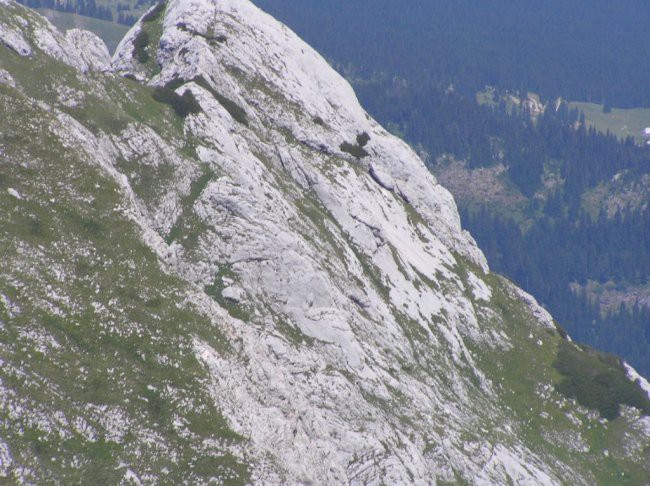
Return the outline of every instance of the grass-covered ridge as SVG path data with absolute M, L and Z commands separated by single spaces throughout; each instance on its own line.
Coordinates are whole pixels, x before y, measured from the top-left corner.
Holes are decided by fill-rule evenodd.
M 462 277 L 469 271 L 481 277 L 490 288 L 492 299 L 488 302 L 474 300 L 482 324 L 508 336 L 508 346 L 491 348 L 483 343 L 470 343 L 470 349 L 476 354 L 478 367 L 495 385 L 495 390 L 505 413 L 496 423 L 486 404 L 485 426 L 500 440 L 509 441 L 508 434 L 503 434 L 504 428 L 513 427 L 516 437 L 537 454 L 551 454 L 569 466 L 577 476 L 584 475 L 591 476 L 595 484 L 643 484 L 648 472 L 643 465 L 650 447 L 650 439 L 644 438 L 639 449 L 632 453 L 621 441 L 621 434 L 637 421 L 642 411 L 632 408 L 613 421 L 605 422 L 596 408 L 576 407 L 577 400 L 569 399 L 557 389 L 566 378 L 555 366 L 558 354 L 568 347 L 575 349 L 576 359 L 592 364 L 592 360 L 599 362 L 602 355 L 592 350 L 579 348 L 567 341 L 563 330 L 555 322 L 555 329 L 540 326 L 529 307 L 516 297 L 511 283 L 496 274 L 482 275 L 479 269 L 461 257 L 455 256 L 459 264 L 458 272 Z M 596 365 L 600 370 L 620 369 L 617 359 Z M 636 389 L 636 385 L 625 379 L 628 384 Z M 476 398 L 479 403 L 482 396 L 480 392 Z
M 11 72 L 23 92 L 0 83 L 0 148 L 3 160 L 0 169 L 0 243 L 3 263 L 0 267 L 0 441 L 11 452 L 12 462 L 0 482 L 24 477 L 29 481 L 79 485 L 91 479 L 102 484 L 118 484 L 127 472 L 123 464 L 159 481 L 203 483 L 214 477 L 227 484 L 248 483 L 249 468 L 241 453 L 247 441 L 232 431 L 207 390 L 208 374 L 193 352 L 193 338 L 197 337 L 225 356 L 232 352 L 229 343 L 211 319 L 185 300 L 188 284 L 164 270 L 158 257 L 141 239 L 141 230 L 125 212 L 124 192 L 75 141 L 74 127 L 62 125 L 55 110 L 33 102 L 32 95 L 57 108 L 62 84 L 86 94 L 93 91 L 103 103 L 103 115 L 89 105 L 61 108 L 96 133 L 118 133 L 136 120 L 164 123 L 161 135 L 177 129 L 172 111 L 151 99 L 151 90 L 122 79 L 101 79 L 104 87 L 122 93 L 121 103 L 103 100 L 95 82 L 79 77 L 69 68 L 38 53 L 26 61 L 0 45 L 0 67 Z M 60 137 L 69 130 L 70 138 L 63 142 Z M 133 116 L 124 107 L 133 107 Z

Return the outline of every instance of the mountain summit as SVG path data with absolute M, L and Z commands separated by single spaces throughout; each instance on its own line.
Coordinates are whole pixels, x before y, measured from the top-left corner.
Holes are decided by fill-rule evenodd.
M 363 484 L 506 483 L 533 484 L 643 482 L 650 474 L 650 386 L 621 360 L 575 345 L 533 298 L 489 270 L 481 250 L 461 227 L 454 200 L 405 143 L 388 133 L 361 108 L 349 84 L 295 34 L 245 0 L 173 0 L 152 8 L 124 37 L 111 61 L 101 40 L 84 31 L 57 32 L 44 18 L 12 2 L 0 0 L 0 249 L 0 477 L 29 483 L 176 484 Z

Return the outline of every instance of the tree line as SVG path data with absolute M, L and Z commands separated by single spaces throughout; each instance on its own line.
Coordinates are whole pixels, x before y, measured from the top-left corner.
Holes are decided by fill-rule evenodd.
M 461 210 L 462 220 L 486 255 L 493 270 L 506 275 L 537 298 L 569 332 L 574 339 L 623 356 L 646 376 L 650 376 L 650 310 L 637 302 L 622 304 L 603 313 L 599 295 L 589 295 L 584 289 L 589 280 L 601 283 L 620 282 L 624 290 L 629 285 L 646 285 L 650 274 L 650 207 L 644 210 L 618 214 L 615 218 L 606 218 L 603 214 L 595 220 L 583 213 L 577 221 L 572 221 L 567 217 L 538 219 L 526 232 L 512 219 L 496 215 L 484 209 L 477 211 Z M 581 284 L 581 291 L 571 291 L 571 283 Z
M 645 55 L 647 42 L 647 2 L 643 0 L 587 0 L 528 2 L 517 0 L 478 1 L 474 0 L 353 0 L 253 0 L 261 7 L 287 24 L 321 52 L 339 64 L 354 66 L 365 78 L 377 71 L 387 72 L 413 82 L 433 80 L 467 94 L 475 93 L 487 85 L 505 89 L 537 92 L 545 101 L 561 96 L 574 101 L 588 101 L 619 107 L 650 107 L 650 87 L 646 74 L 650 69 L 650 56 Z
M 114 21 L 112 8 L 97 4 L 95 0 L 67 0 L 63 1 L 57 0 L 16 0 L 20 3 L 31 8 L 46 8 L 69 13 L 73 13 L 108 21 Z

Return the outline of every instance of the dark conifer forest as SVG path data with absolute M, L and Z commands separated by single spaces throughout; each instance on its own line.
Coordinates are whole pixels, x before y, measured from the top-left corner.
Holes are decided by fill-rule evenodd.
M 559 96 L 576 101 L 607 102 L 611 107 L 650 107 L 650 86 L 647 75 L 650 70 L 650 58 L 647 54 L 648 28 L 648 3 L 642 0 L 546 0 L 542 2 L 507 0 L 482 1 L 478 0 L 255 0 L 259 6 L 286 23 L 313 46 L 330 57 L 336 63 L 353 66 L 356 71 L 365 75 L 379 71 L 406 79 L 413 85 L 434 81 L 466 93 L 473 93 L 488 85 L 507 89 L 532 91 L 547 99 Z
M 97 5 L 96 0 L 67 0 L 63 1 L 55 0 L 21 0 L 18 2 L 33 8 L 47 8 L 69 13 L 74 13 L 103 20 L 114 21 L 113 12 L 109 7 L 102 5 Z

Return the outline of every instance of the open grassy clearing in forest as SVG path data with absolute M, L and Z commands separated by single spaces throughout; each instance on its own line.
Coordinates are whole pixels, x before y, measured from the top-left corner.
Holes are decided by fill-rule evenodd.
M 603 105 L 594 103 L 578 102 L 571 102 L 570 106 L 578 109 L 584 112 L 586 120 L 589 126 L 593 126 L 598 130 L 604 132 L 608 131 L 620 138 L 633 137 L 640 143 L 643 139 L 643 129 L 650 126 L 650 108 L 640 108 L 626 109 L 612 108 L 610 113 L 603 113 Z

